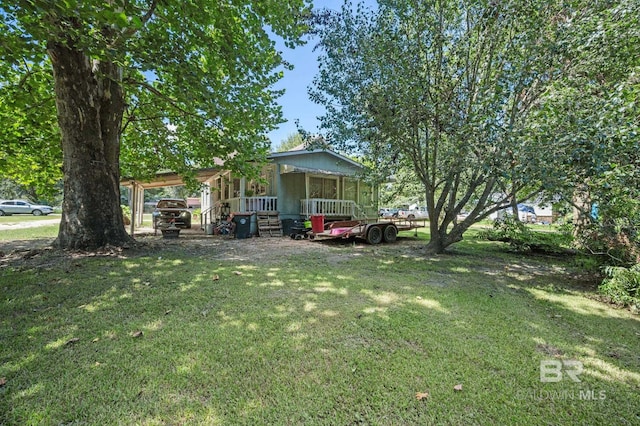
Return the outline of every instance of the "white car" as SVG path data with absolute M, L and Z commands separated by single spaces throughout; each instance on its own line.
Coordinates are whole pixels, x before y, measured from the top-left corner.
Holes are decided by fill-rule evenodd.
M 34 204 L 24 200 L 6 200 L 0 202 L 0 216 L 16 214 L 31 214 L 35 216 L 46 215 L 53 213 L 53 209 L 51 206 Z
M 428 219 L 428 214 L 426 206 L 409 206 L 409 209 L 406 210 L 402 209 L 398 210 L 397 217 L 399 218 L 412 220 L 415 219 Z

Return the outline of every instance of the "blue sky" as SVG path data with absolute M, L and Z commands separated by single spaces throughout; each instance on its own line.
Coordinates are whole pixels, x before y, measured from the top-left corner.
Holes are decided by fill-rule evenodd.
M 324 114 L 325 110 L 323 106 L 313 103 L 308 97 L 308 88 L 317 72 L 318 66 L 317 61 L 318 51 L 313 51 L 318 39 L 309 39 L 306 45 L 298 47 L 292 50 L 280 45 L 285 60 L 294 65 L 294 69 L 290 71 L 285 71 L 284 76 L 275 87 L 279 89 L 285 89 L 285 94 L 277 100 L 282 107 L 284 119 L 288 121 L 281 124 L 279 128 L 269 133 L 268 136 L 271 140 L 274 148 L 291 134 L 297 132 L 295 121 L 299 120 L 301 126 L 307 131 L 314 132 L 318 130 L 319 122 L 318 117 Z M 326 8 L 339 11 L 344 0 L 314 0 L 314 8 L 319 9 Z M 365 0 L 365 4 L 376 4 L 376 0 Z

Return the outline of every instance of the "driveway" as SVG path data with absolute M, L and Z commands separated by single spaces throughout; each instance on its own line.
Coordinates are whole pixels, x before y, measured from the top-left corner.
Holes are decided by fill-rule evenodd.
M 42 226 L 59 224 L 61 219 L 60 217 L 53 219 L 47 219 L 34 221 L 14 222 L 0 223 L 0 230 L 22 229 Z

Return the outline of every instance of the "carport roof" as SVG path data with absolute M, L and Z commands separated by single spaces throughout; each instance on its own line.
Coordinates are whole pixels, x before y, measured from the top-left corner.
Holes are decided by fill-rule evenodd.
M 131 186 L 135 184 L 145 189 L 159 188 L 162 187 L 184 185 L 184 179 L 175 172 L 167 171 L 165 172 L 158 172 L 154 178 L 148 181 L 144 181 L 129 177 L 122 177 L 119 183 L 123 186 Z M 196 179 L 201 182 L 203 182 L 212 177 L 221 170 L 218 168 L 207 168 L 205 169 L 201 169 L 196 172 Z

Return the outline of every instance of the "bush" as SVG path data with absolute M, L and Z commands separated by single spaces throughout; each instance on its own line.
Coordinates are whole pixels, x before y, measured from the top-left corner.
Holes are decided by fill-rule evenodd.
M 615 221 L 608 221 L 604 223 L 595 222 L 581 229 L 576 238 L 576 245 L 582 249 L 592 254 L 606 258 L 606 262 L 619 266 L 628 266 L 640 262 L 640 235 L 635 226 L 622 226 Z
M 131 222 L 131 217 L 132 213 L 130 207 L 127 205 L 121 205 L 121 208 L 123 216 L 123 220 L 125 225 L 129 225 Z
M 509 217 L 494 222 L 493 229 L 481 233 L 479 237 L 492 241 L 500 241 L 508 243 L 513 250 L 520 252 L 540 251 L 547 253 L 565 253 L 571 241 L 570 234 L 562 232 L 538 232 L 533 230 L 515 218 Z
M 630 306 L 637 310 L 640 310 L 640 264 L 636 264 L 629 268 L 613 266 L 604 267 L 604 271 L 607 277 L 599 287 L 599 291 L 604 295 L 611 299 L 612 302 L 626 306 Z

